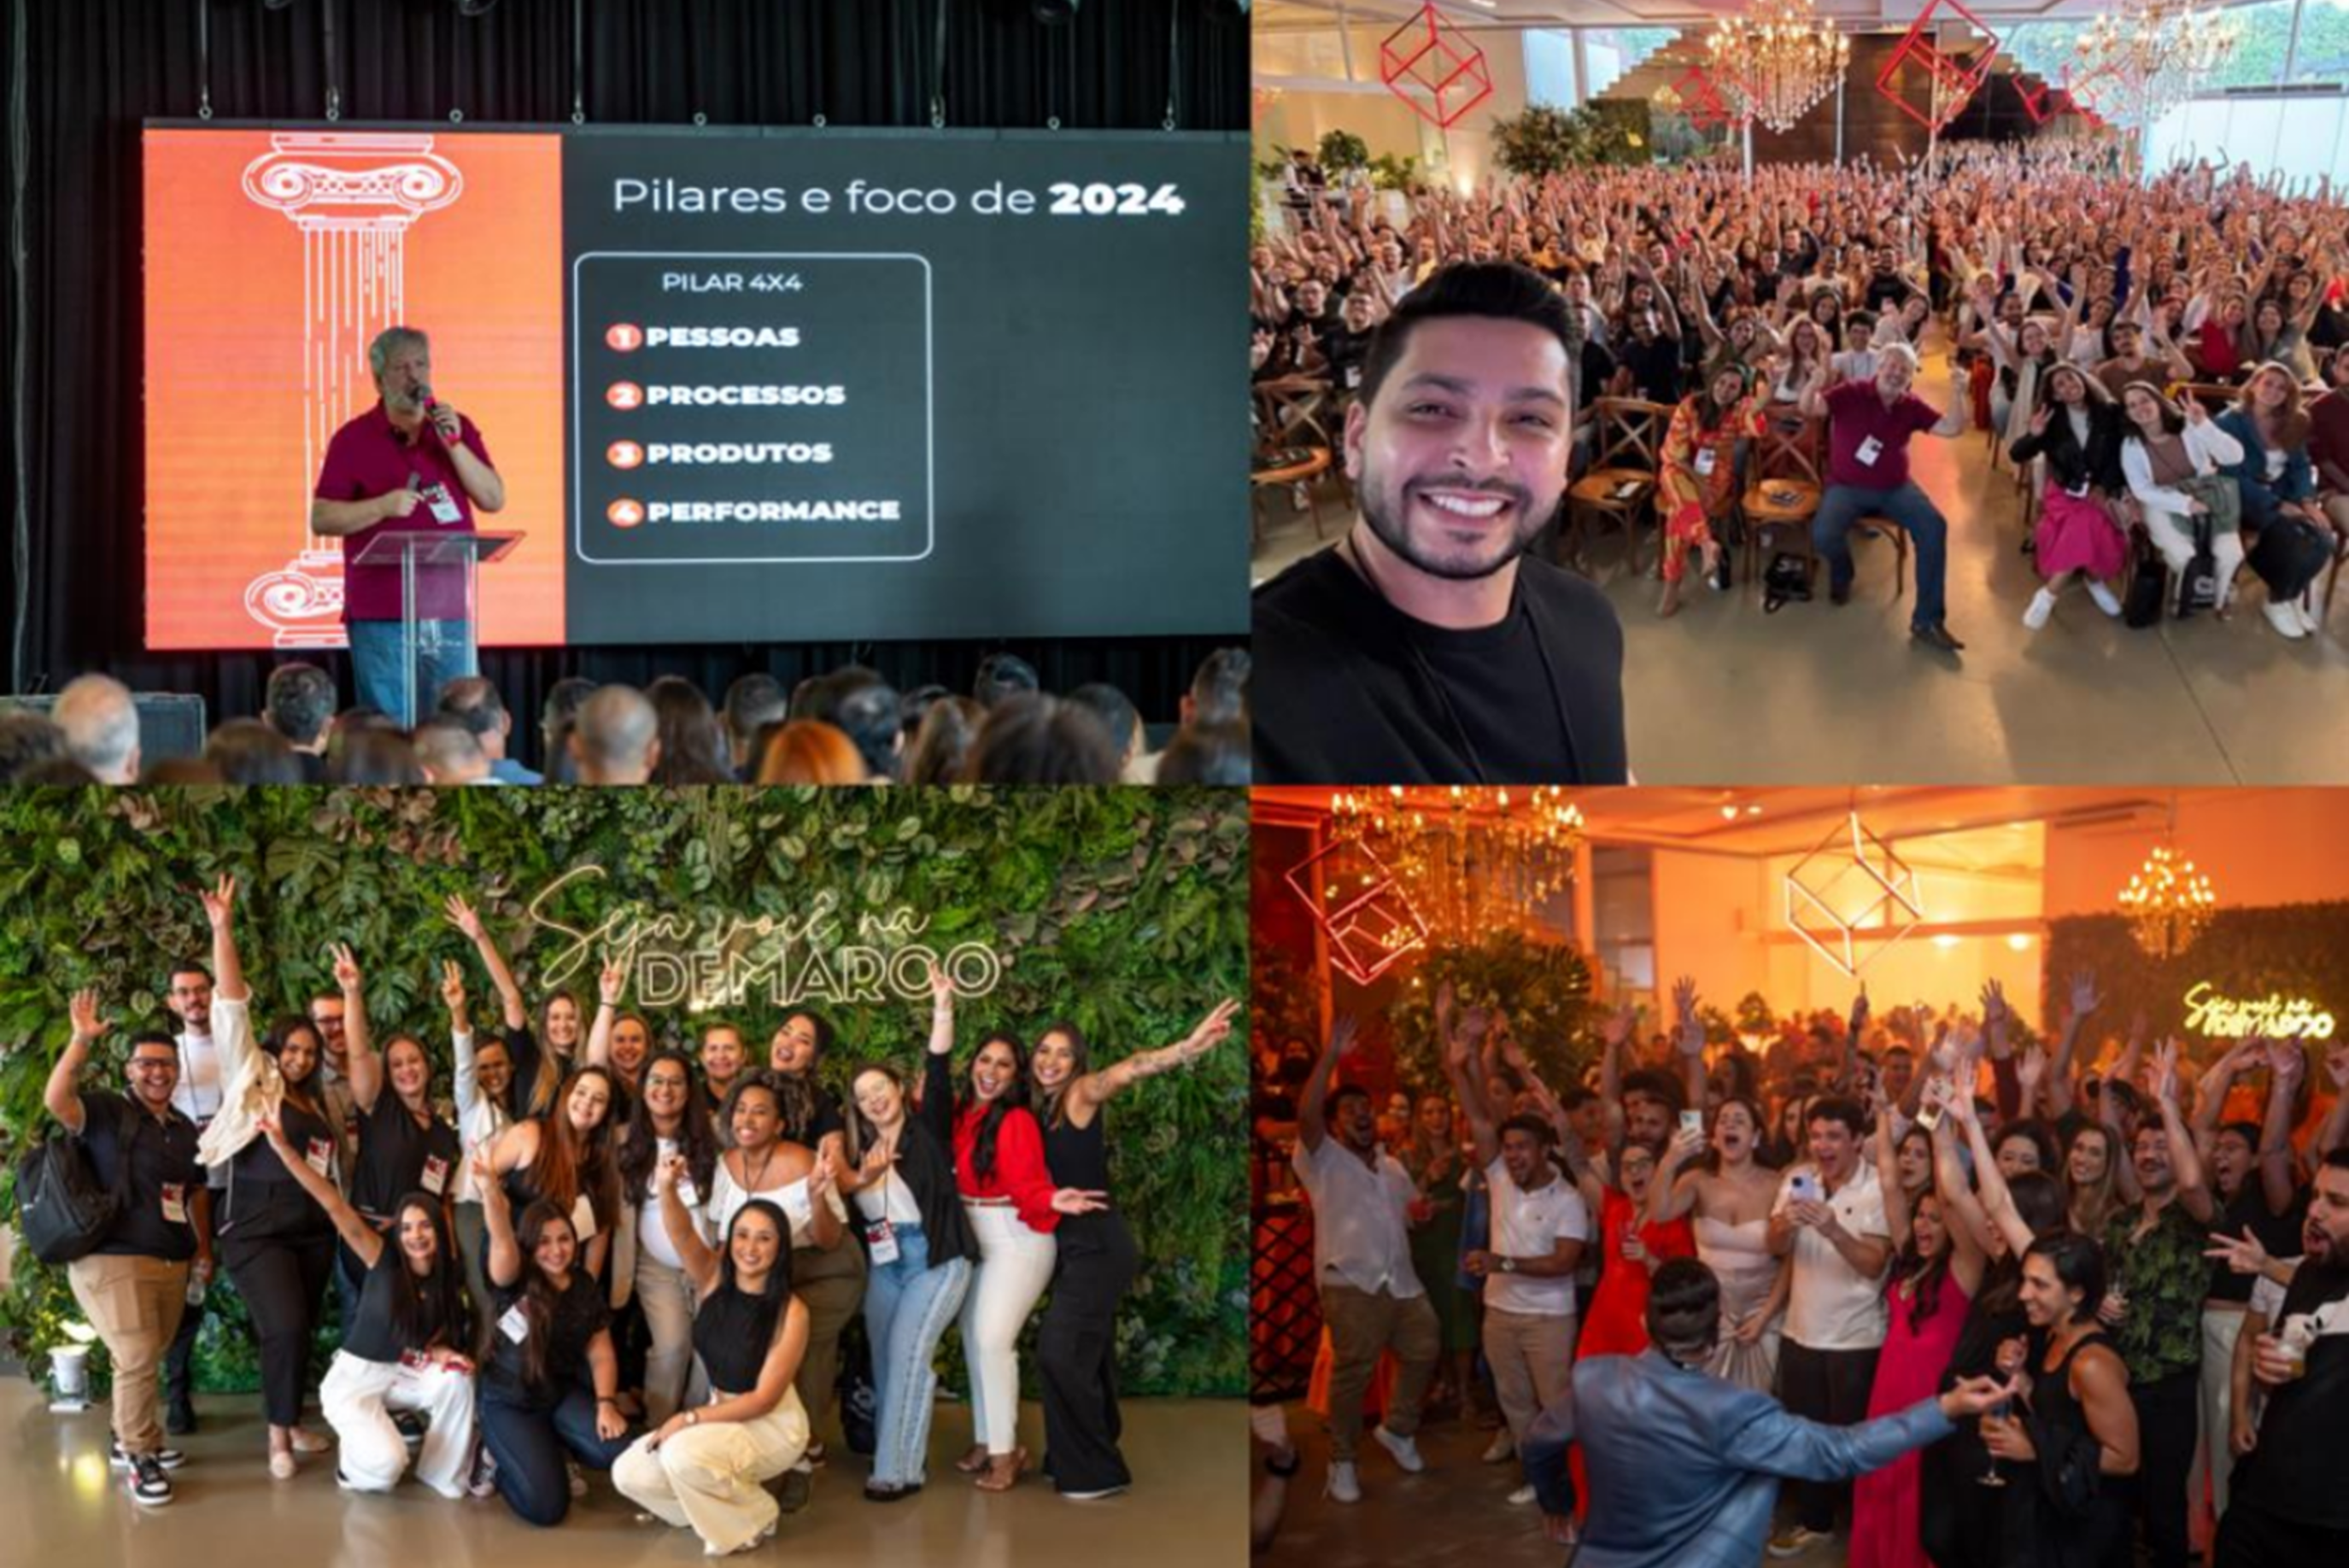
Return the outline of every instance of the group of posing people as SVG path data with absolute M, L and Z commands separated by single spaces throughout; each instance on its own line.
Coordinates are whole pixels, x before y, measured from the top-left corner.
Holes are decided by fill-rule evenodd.
M 990 1032 L 955 1082 L 954 988 L 934 966 L 929 1044 L 917 1074 L 881 1058 L 856 1067 L 844 1107 L 817 1076 L 830 1026 L 811 1011 L 788 1015 L 759 1066 L 739 1026 L 705 1020 L 698 1057 L 657 1046 L 651 1021 L 623 1006 L 626 975 L 606 967 L 595 1016 L 557 992 L 533 1016 L 497 944 L 470 904 L 452 896 L 447 918 L 473 945 L 500 997 L 502 1031 L 476 1033 L 461 966 L 445 963 L 435 1028 L 380 1036 L 368 1018 L 357 955 L 335 950 L 336 991 L 256 1035 L 234 931 L 235 881 L 204 894 L 212 962 L 176 968 L 168 996 L 181 1032 L 140 1031 L 129 1041 L 127 1094 L 81 1086 L 107 1025 L 94 991 L 73 998 L 71 1042 L 49 1075 L 45 1103 L 122 1202 L 102 1244 L 69 1267 L 72 1287 L 114 1364 L 114 1455 L 135 1502 L 167 1503 L 182 1455 L 163 1439 L 195 1429 L 186 1364 L 206 1285 L 223 1265 L 249 1309 L 258 1344 L 270 1474 L 291 1480 L 305 1456 L 328 1454 L 345 1489 L 388 1491 L 411 1469 L 444 1497 L 498 1495 L 532 1524 L 557 1524 L 594 1469 L 644 1510 L 723 1553 L 755 1546 L 807 1498 L 847 1325 L 862 1312 L 876 1405 L 868 1500 L 900 1501 L 924 1487 L 939 1340 L 957 1322 L 971 1380 L 972 1442 L 957 1466 L 984 1491 L 1009 1490 L 1030 1464 L 1019 1439 L 1019 1336 L 1049 1287 L 1038 1344 L 1049 1471 L 1062 1496 L 1094 1499 L 1127 1489 L 1114 1384 L 1114 1315 L 1138 1265 L 1134 1242 L 1111 1201 L 1104 1105 L 1141 1079 L 1194 1061 L 1229 1035 L 1234 1006 L 1216 1006 L 1184 1041 L 1097 1068 L 1074 1025 L 1050 1025 L 1031 1052 L 1009 1033 Z M 307 1357 L 332 1280 L 342 1342 L 317 1395 L 331 1437 L 305 1424 Z M 445 1026 L 453 1062 L 451 1120 L 424 1039 Z
M 2035 630 L 2075 581 L 2115 616 L 2137 530 L 2169 574 L 2168 607 L 2180 614 L 2230 608 L 2240 566 L 2264 584 L 2266 619 L 2292 640 L 2322 629 L 2321 582 L 2349 546 L 2349 400 L 2332 351 L 2349 340 L 2342 294 L 2349 220 L 2327 189 L 2303 194 L 2199 165 L 2139 185 L 2111 171 L 2108 159 L 2066 148 L 1945 150 L 1930 165 L 1770 168 L 1745 181 L 1721 168 L 1581 170 L 1464 193 L 1439 188 L 1409 194 L 1402 221 L 1373 194 L 1314 205 L 1255 253 L 1252 358 L 1261 379 L 1325 382 L 1340 404 L 1367 403 L 1381 383 L 1382 326 L 1451 271 L 1507 265 L 1539 274 L 1557 295 L 1558 390 L 1574 413 L 1562 455 L 1578 475 L 1595 457 L 1594 401 L 1625 396 L 1673 409 L 1651 452 L 1664 615 L 1677 612 L 1690 562 L 1724 588 L 1736 532 L 1780 520 L 1746 511 L 1750 494 L 1807 471 L 1775 459 L 1778 447 L 1806 446 L 1820 491 L 1807 515 L 1812 555 L 1827 562 L 1832 601 L 1847 603 L 1854 577 L 1850 534 L 1895 524 L 1917 555 L 1913 635 L 1946 654 L 1963 648 L 1944 624 L 1948 522 L 1908 470 L 1910 437 L 1986 428 L 2020 466 L 2045 457 L 2036 523 L 2015 532 L 2044 579 L 2023 618 Z M 1932 328 L 1952 379 L 1940 406 L 1910 392 Z
M 1502 1015 L 1438 998 L 1435 1015 L 1448 1089 L 1381 1117 L 1362 1088 L 1336 1081 L 1356 1030 L 1343 1019 L 1301 1083 L 1294 1161 L 1313 1209 L 1315 1270 L 1328 1336 L 1329 1497 L 1359 1499 L 1365 1394 L 1382 1356 L 1394 1365 L 1375 1441 L 1406 1472 L 1425 1468 L 1415 1439 L 1430 1381 L 1449 1375 L 1467 1403 L 1487 1378 L 1500 1417 L 1485 1460 L 1525 1465 L 1511 1503 L 1540 1505 L 1555 1540 L 1580 1542 L 1581 1563 L 1659 1564 L 1795 1556 L 1833 1539 L 1847 1513 L 1852 1568 L 2133 1565 L 2183 1568 L 2203 1542 L 2220 1565 L 2333 1562 L 2349 1553 L 2349 1502 L 2332 1471 L 2349 1439 L 2349 1045 L 2324 1050 L 2325 1099 L 2303 1045 L 2253 1037 L 2213 1054 L 2197 1080 L 2175 1040 L 2148 1054 L 2142 1021 L 2093 1069 L 2075 1048 L 2102 998 L 2081 975 L 2056 1037 L 2017 1049 L 2020 1026 L 1993 983 L 1976 1018 L 1904 1010 L 1873 1031 L 1864 992 L 1848 1021 L 1820 1019 L 1764 1055 L 1707 1041 L 1692 984 L 1678 987 L 1679 1026 L 1632 1064 L 1630 1010 L 1607 1020 L 1596 1083 L 1553 1094 Z M 1791 1482 L 1791 1516 L 1771 1535 L 1779 1480 Z

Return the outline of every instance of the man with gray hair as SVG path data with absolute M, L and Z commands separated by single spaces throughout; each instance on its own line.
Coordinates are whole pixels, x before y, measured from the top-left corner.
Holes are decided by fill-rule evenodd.
M 407 648 L 402 634 L 401 573 L 397 564 L 357 566 L 352 563 L 380 533 L 421 531 L 471 533 L 476 512 L 497 512 L 505 505 L 505 492 L 477 426 L 433 394 L 429 341 L 420 330 L 395 325 L 379 334 L 369 348 L 370 369 L 380 397 L 376 405 L 342 426 L 330 442 L 315 491 L 312 529 L 344 541 L 345 604 L 358 702 L 390 713 L 404 728 L 417 722 L 419 711 L 449 679 L 478 673 L 472 629 L 466 617 L 464 572 L 456 568 L 431 568 L 418 574 L 418 647 Z
M 607 685 L 597 689 L 579 708 L 568 744 L 579 783 L 585 785 L 640 786 L 648 782 L 660 756 L 657 715 L 651 703 L 639 690 L 624 685 Z
M 1827 420 L 1829 453 L 1826 490 L 1811 527 L 1815 549 L 1830 565 L 1830 602 L 1838 605 L 1848 603 L 1854 569 L 1847 541 L 1851 528 L 1870 515 L 1887 519 L 1905 531 L 1916 549 L 1916 601 L 1911 618 L 1911 636 L 1925 646 L 1953 655 L 1964 647 L 1943 624 L 1948 527 L 1944 517 L 1909 476 L 1908 446 L 1918 432 L 1951 438 L 1968 428 L 1968 404 L 1954 358 L 1947 413 L 1909 392 L 1919 367 L 1915 350 L 1904 342 L 1894 342 L 1878 350 L 1874 377 L 1828 387 L 1829 363 L 1824 356 L 1800 395 L 1803 417 Z
M 137 782 L 140 762 L 140 723 L 132 694 L 120 682 L 102 674 L 88 674 L 74 680 L 62 690 L 53 710 L 53 719 L 65 734 L 68 753 L 102 784 L 126 785 Z

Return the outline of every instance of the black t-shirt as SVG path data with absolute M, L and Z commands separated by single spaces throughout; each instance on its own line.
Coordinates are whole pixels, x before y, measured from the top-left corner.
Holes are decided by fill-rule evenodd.
M 771 1303 L 750 1295 L 730 1285 L 722 1284 L 698 1304 L 692 1338 L 712 1389 L 730 1395 L 745 1394 L 755 1388 L 781 1313 L 788 1311 L 788 1300 Z
M 2308 1199 L 2305 1190 L 2297 1193 L 2282 1216 L 2270 1214 L 2259 1172 L 2255 1167 L 2246 1178 L 2242 1191 L 2222 1208 L 2210 1228 L 2213 1233 L 2238 1239 L 2247 1226 L 2272 1257 L 2289 1257 L 2300 1253 Z M 2223 1260 L 2213 1260 L 2207 1299 L 2249 1303 L 2256 1282 L 2252 1275 L 2235 1273 Z
M 394 1235 L 387 1238 L 375 1264 L 366 1271 L 360 1287 L 357 1305 L 345 1333 L 343 1348 L 357 1358 L 378 1364 L 397 1364 L 407 1352 L 419 1352 L 447 1339 L 451 1326 L 443 1320 L 441 1294 L 428 1277 L 416 1281 L 419 1307 L 419 1334 L 408 1336 L 399 1330 L 397 1305 L 400 1288 L 399 1273 L 410 1267 Z M 448 1268 L 451 1261 L 442 1258 L 437 1266 Z
M 1635 335 L 1616 345 L 1617 359 L 1630 371 L 1632 396 L 1652 402 L 1673 403 L 1680 401 L 1682 369 L 1682 346 L 1678 339 L 1661 335 L 1642 343 Z
M 516 1340 L 508 1326 L 523 1326 L 514 1313 L 524 1294 L 522 1286 L 492 1286 L 491 1350 L 481 1375 L 482 1392 L 507 1404 L 531 1409 L 551 1409 L 561 1402 L 585 1366 L 589 1343 L 610 1324 L 611 1315 L 603 1288 L 582 1270 L 572 1271 L 567 1290 L 555 1298 L 546 1332 L 543 1362 L 545 1382 L 534 1387 L 525 1382 L 526 1339 Z
M 394 1203 L 409 1191 L 422 1191 L 437 1198 L 454 1191 L 462 1146 L 456 1130 L 434 1116 L 428 1126 L 419 1126 L 388 1082 L 380 1088 L 373 1110 L 358 1113 L 358 1149 L 349 1191 L 352 1206 L 373 1222 L 388 1221 Z
M 1864 294 L 1867 310 L 1873 314 L 1880 315 L 1888 305 L 1897 309 L 1901 306 L 1914 291 L 1912 286 L 1897 273 L 1872 273 Z
M 812 1106 L 804 1122 L 793 1125 L 787 1119 L 781 1130 L 781 1137 L 813 1150 L 826 1136 L 837 1134 L 845 1137 L 845 1125 L 838 1100 L 832 1091 L 811 1078 L 806 1080 Z
M 1628 773 L 1621 686 L 1622 634 L 1612 605 L 1589 582 L 1531 555 L 1520 559 L 1510 614 L 1495 627 L 1463 633 L 1430 626 L 1392 607 L 1332 551 L 1307 557 L 1257 591 L 1254 601 L 1257 673 L 1252 693 L 1257 775 L 1259 782 L 1331 784 L 1488 783 L 1622 784 Z
M 295 1178 L 266 1138 L 257 1136 L 231 1159 L 228 1182 L 218 1212 L 217 1229 L 223 1238 L 309 1240 L 331 1237 L 335 1233 L 331 1218 Z M 280 1124 L 286 1140 L 300 1154 L 330 1171 L 337 1146 L 333 1127 L 323 1114 L 312 1114 L 287 1099 L 281 1105 Z
M 1341 321 L 1321 343 L 1328 364 L 1328 375 L 1333 387 L 1338 391 L 1359 396 L 1361 384 L 1361 372 L 1375 329 L 1358 334 L 1345 327 Z
M 144 1256 L 173 1263 L 191 1259 L 196 1251 L 192 1219 L 197 1192 L 204 1188 L 207 1174 L 196 1157 L 198 1133 L 193 1122 L 174 1109 L 159 1118 L 116 1091 L 93 1090 L 79 1096 L 83 1123 L 80 1138 L 100 1185 L 111 1190 L 120 1178 L 125 1113 L 129 1111 L 129 1179 L 125 1202 L 96 1253 L 101 1255 Z
M 2349 1451 L 2349 1334 L 2337 1330 L 2316 1338 L 2309 1349 L 2305 1376 L 2270 1391 L 2253 1453 L 2237 1460 L 2231 1489 L 2233 1503 L 2325 1530 L 2349 1530 L 2349 1488 L 2343 1485 L 2343 1456 Z M 2334 1319 L 2348 1313 L 2349 1262 L 2321 1266 L 2307 1261 L 2296 1272 L 2271 1332 L 2279 1334 L 2292 1317 L 2327 1307 Z

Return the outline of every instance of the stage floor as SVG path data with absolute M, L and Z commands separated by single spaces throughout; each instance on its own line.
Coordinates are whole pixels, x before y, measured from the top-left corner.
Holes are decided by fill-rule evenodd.
M 51 1416 L 39 1391 L 19 1376 L 0 1378 L 0 1564 L 83 1564 L 170 1568 L 265 1563 L 271 1568 L 439 1568 L 684 1564 L 703 1561 L 692 1533 L 635 1522 L 635 1509 L 597 1475 L 564 1525 L 543 1531 L 523 1524 L 496 1499 L 450 1504 L 411 1482 L 387 1497 L 356 1497 L 335 1487 L 330 1455 L 310 1459 L 298 1480 L 280 1484 L 268 1477 L 257 1397 L 209 1396 L 198 1400 L 201 1434 L 177 1442 L 188 1454 L 171 1505 L 146 1511 L 130 1502 L 107 1467 L 108 1424 L 102 1406 L 79 1416 Z M 1124 1449 L 1138 1482 L 1128 1495 L 1094 1503 L 1066 1503 L 1033 1474 L 1009 1495 L 980 1494 L 950 1468 L 968 1436 L 967 1409 L 942 1404 L 934 1426 L 930 1486 L 915 1501 L 881 1507 L 861 1498 L 864 1462 L 841 1449 L 816 1479 L 812 1503 L 784 1520 L 773 1542 L 750 1555 L 807 1563 L 1010 1568 L 1015 1565 L 1111 1562 L 1123 1568 L 1243 1562 L 1247 1495 L 1246 1407 L 1238 1400 L 1138 1400 L 1126 1403 Z M 1040 1412 L 1031 1401 L 1023 1409 L 1021 1440 L 1041 1453 Z

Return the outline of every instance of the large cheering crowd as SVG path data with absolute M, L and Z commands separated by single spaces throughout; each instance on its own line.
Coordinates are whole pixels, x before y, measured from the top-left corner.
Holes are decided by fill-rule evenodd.
M 1342 1018 L 1319 1056 L 1297 1041 L 1258 1063 L 1257 1138 L 1292 1154 L 1314 1220 L 1315 1273 L 1328 1336 L 1315 1395 L 1330 1430 L 1327 1497 L 1351 1503 L 1367 1487 L 1365 1390 L 1386 1370 L 1374 1458 L 1415 1473 L 1423 1408 L 1450 1407 L 1494 1429 L 1485 1461 L 1525 1463 L 1511 1504 L 1540 1504 L 1552 1535 L 1606 1563 L 1751 1561 L 1762 1546 L 1766 1501 L 1743 1553 L 1723 1500 L 1686 1507 L 1701 1523 L 1677 1542 L 1657 1516 L 1676 1456 L 1653 1450 L 1628 1475 L 1609 1420 L 1630 1421 L 1651 1445 L 1697 1429 L 1704 1442 L 1677 1461 L 1788 1480 L 1792 1494 L 1767 1551 L 1792 1557 L 1846 1529 L 1852 1568 L 2134 1563 L 2181 1568 L 2203 1543 L 2221 1564 L 2342 1562 L 2349 1522 L 2338 1458 L 2349 1446 L 2349 1045 L 2245 1037 L 2194 1063 L 2174 1039 L 2154 1044 L 2141 1017 L 2117 1038 L 2098 1028 L 2099 987 L 2083 974 L 2062 995 L 2062 1026 L 2029 1038 L 1994 982 L 1974 1013 L 1917 1007 L 1790 1017 L 1759 1042 L 1708 1040 L 1692 985 L 1676 988 L 1677 1026 L 1640 1046 L 1631 1009 L 1610 1016 L 1589 1081 L 1551 1088 L 1502 1011 L 1435 1003 L 1446 1089 L 1378 1102 L 1344 1075 L 1356 1028 Z M 1687 1377 L 1626 1413 L 1601 1358 L 1641 1357 L 1653 1342 Z M 1264 1427 L 1280 1475 L 1297 1464 L 1278 1420 Z M 1706 1398 L 1739 1412 L 1726 1432 L 1704 1427 Z
M 924 1488 L 940 1341 L 957 1324 L 970 1381 L 971 1441 L 957 1468 L 988 1492 L 1014 1487 L 1030 1461 L 1017 1437 L 1020 1332 L 1049 1287 L 1037 1347 L 1050 1478 L 1065 1498 L 1103 1498 L 1132 1484 L 1118 1442 L 1114 1318 L 1138 1255 L 1110 1192 L 1106 1105 L 1143 1079 L 1192 1062 L 1229 1036 L 1234 1004 L 1216 1006 L 1183 1041 L 1100 1063 L 1074 1025 L 1050 1023 L 1030 1049 L 1009 1033 L 989 1032 L 957 1081 L 954 986 L 934 968 L 927 1047 L 916 1068 L 876 1057 L 826 1084 L 827 1021 L 805 1009 L 786 1016 L 761 1062 L 737 1023 L 698 1013 L 698 1050 L 658 1043 L 656 1023 L 626 1004 L 627 975 L 607 967 L 594 1014 L 559 990 L 531 1011 L 493 936 L 461 898 L 446 910 L 497 991 L 502 1028 L 477 1027 L 461 965 L 445 963 L 435 1016 L 395 1031 L 368 1017 L 357 955 L 337 949 L 335 990 L 260 1029 L 234 931 L 236 882 L 205 893 L 211 961 L 179 965 L 167 992 L 179 1028 L 132 1031 L 120 1090 L 98 1086 L 85 1070 L 110 1030 L 100 996 L 79 993 L 44 1100 L 117 1201 L 69 1272 L 73 1292 L 112 1359 L 113 1458 L 136 1504 L 168 1504 L 183 1457 L 165 1439 L 194 1429 L 189 1360 L 208 1286 L 223 1268 L 248 1306 L 258 1344 L 269 1474 L 291 1482 L 312 1455 L 348 1491 L 386 1492 L 407 1474 L 450 1500 L 494 1495 L 532 1525 L 558 1524 L 595 1470 L 653 1519 L 693 1531 L 713 1555 L 754 1547 L 809 1496 L 841 1370 L 843 1330 L 862 1312 L 874 1403 L 865 1498 L 894 1502 Z M 341 1344 L 316 1395 L 328 1433 L 305 1423 L 308 1355 L 332 1282 Z
M 1767 167 L 1747 180 L 1723 167 L 1589 169 L 1461 192 L 1440 187 L 1391 199 L 1359 184 L 1298 202 L 1293 222 L 1254 252 L 1251 361 L 1261 386 L 1319 389 L 1338 407 L 1357 396 L 1376 329 L 1411 289 L 1454 263 L 1517 263 L 1555 283 L 1581 326 L 1573 360 L 1578 473 L 1593 455 L 1599 397 L 1634 398 L 1671 409 L 1653 487 L 1667 615 L 1674 611 L 1689 558 L 1725 587 L 1760 438 L 1772 428 L 1821 446 L 1814 540 L 1843 598 L 1851 573 L 1837 495 L 1918 535 L 1920 598 L 1939 588 L 1941 518 L 1908 478 L 1899 440 L 1842 388 L 1876 383 L 1887 407 L 1923 413 L 1906 430 L 1991 429 L 2023 490 L 2013 521 L 2044 582 L 2023 617 L 2035 630 L 2075 583 L 2108 614 L 2120 615 L 2134 560 L 2168 577 L 2149 614 L 2230 611 L 2240 566 L 2262 583 L 2264 617 L 2286 639 L 2320 632 L 2334 563 L 2349 547 L 2349 362 L 2333 352 L 2349 341 L 2349 216 L 2326 181 L 2295 189 L 2200 164 L 2140 184 L 2120 176 L 2103 147 L 1949 150 L 1928 164 Z M 1953 377 L 1942 407 L 1907 396 L 1930 331 Z M 1262 430 L 1268 446 L 1301 437 L 1302 427 Z
M 495 683 L 476 675 L 452 678 L 440 688 L 431 711 L 409 727 L 366 704 L 338 709 L 336 681 L 319 665 L 292 660 L 272 669 L 261 714 L 215 727 L 199 757 L 144 756 L 134 695 L 109 675 L 87 674 L 66 685 L 47 714 L 0 709 L 0 785 L 532 785 L 1195 784 L 1244 787 L 1250 778 L 1247 715 L 1248 651 L 1232 646 L 1202 660 L 1180 702 L 1180 723 L 1160 747 L 1133 701 L 1109 683 L 1089 683 L 1060 696 L 1043 689 L 1035 666 L 1008 652 L 983 658 L 967 694 L 930 683 L 902 693 L 873 669 L 850 665 L 786 686 L 765 673 L 738 677 L 717 704 L 684 676 L 660 676 L 643 688 L 567 676 L 549 689 L 536 727 L 543 770 L 524 767 L 525 738 Z

